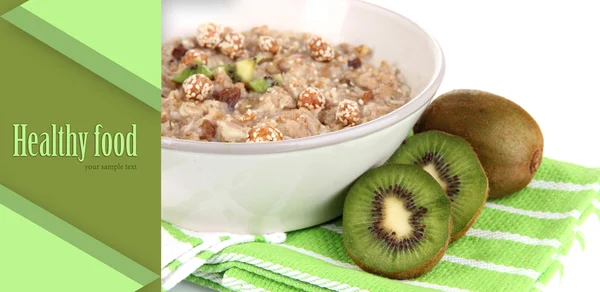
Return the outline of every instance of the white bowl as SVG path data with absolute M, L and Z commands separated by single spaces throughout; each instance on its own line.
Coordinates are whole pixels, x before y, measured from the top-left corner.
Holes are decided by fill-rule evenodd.
M 355 179 L 369 169 L 384 163 L 405 138 L 435 94 L 442 80 L 444 72 L 444 59 L 440 47 L 432 37 L 417 25 L 403 16 L 373 5 L 357 1 L 333 0 L 299 0 L 287 1 L 263 0 L 245 1 L 241 0 L 209 1 L 187 0 L 163 1 L 163 42 L 178 37 L 193 35 L 199 23 L 213 22 L 228 25 L 241 30 L 264 24 L 277 29 L 289 29 L 316 33 L 335 43 L 344 42 L 368 45 L 374 49 L 375 62 L 385 59 L 400 68 L 412 93 L 410 102 L 389 114 L 359 126 L 317 136 L 271 143 L 241 143 L 195 142 L 162 137 L 162 219 L 181 227 L 201 232 L 264 233 L 296 230 L 322 223 L 341 215 L 345 192 Z

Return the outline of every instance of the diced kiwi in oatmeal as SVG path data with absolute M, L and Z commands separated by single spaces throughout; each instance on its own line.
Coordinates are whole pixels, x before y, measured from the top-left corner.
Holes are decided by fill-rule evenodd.
M 389 113 L 410 101 L 410 90 L 399 70 L 388 62 L 375 63 L 370 59 L 378 51 L 365 44 L 335 44 L 317 34 L 289 31 L 278 31 L 264 25 L 244 31 L 235 32 L 230 29 L 203 41 L 208 35 L 188 36 L 168 42 L 163 45 L 162 135 L 175 138 L 202 141 L 231 142 L 272 142 L 313 136 L 357 126 Z M 187 54 L 202 56 L 201 60 L 186 66 L 183 56 Z M 236 33 L 235 43 L 225 39 L 228 33 Z M 198 74 L 206 76 L 201 79 Z
M 183 69 L 179 74 L 172 79 L 172 81 L 179 83 L 183 83 L 186 79 L 193 75 L 198 74 L 202 74 L 206 76 L 207 77 L 212 79 L 214 75 L 212 71 L 210 69 L 203 65 L 197 64 L 191 64 Z
M 269 87 L 267 80 L 264 78 L 257 78 L 259 79 L 255 79 L 249 82 L 249 87 L 255 92 L 262 93 L 266 92 Z
M 240 78 L 238 79 L 242 82 L 247 83 L 251 82 L 251 81 L 253 77 L 256 65 L 256 61 L 253 59 L 247 59 L 245 60 L 239 61 L 235 63 L 235 77 Z
M 268 88 L 276 86 L 281 86 L 283 83 L 283 78 L 281 74 L 276 74 L 272 76 L 266 76 L 262 78 L 258 78 L 251 81 L 248 84 L 251 90 L 255 92 L 262 93 L 266 92 Z

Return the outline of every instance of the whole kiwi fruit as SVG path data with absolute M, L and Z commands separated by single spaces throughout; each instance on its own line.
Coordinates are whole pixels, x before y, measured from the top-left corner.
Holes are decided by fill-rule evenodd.
M 488 177 L 490 191 L 489 198 L 495 198 L 506 196 L 523 189 L 532 179 L 541 164 L 543 152 L 543 135 L 537 123 L 525 110 L 515 103 L 503 97 L 485 91 L 462 89 L 451 91 L 440 96 L 429 105 L 414 127 L 414 132 L 418 133 L 433 130 L 441 131 L 462 137 L 473 147 Z
M 438 182 L 428 173 L 420 167 L 412 165 L 386 164 L 365 173 L 353 184 L 345 200 L 343 214 L 343 237 L 344 247 L 353 261 L 362 269 L 368 272 L 395 279 L 407 279 L 417 277 L 431 270 L 442 258 L 448 246 L 452 229 L 452 212 L 450 200 Z

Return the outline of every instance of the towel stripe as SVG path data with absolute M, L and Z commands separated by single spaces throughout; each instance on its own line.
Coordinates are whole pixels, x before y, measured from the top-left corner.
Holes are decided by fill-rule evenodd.
M 212 264 L 217 264 L 227 262 L 236 261 L 249 264 L 281 275 L 287 277 L 328 289 L 341 292 L 369 292 L 368 290 L 364 290 L 358 287 L 354 287 L 346 284 L 318 277 L 296 270 L 256 258 L 242 254 L 226 253 L 211 258 L 207 263 Z
M 324 256 L 308 250 L 297 247 L 284 244 L 279 244 L 279 246 L 304 254 L 318 259 L 329 263 L 340 267 L 357 270 L 361 269 L 357 266 L 352 264 L 346 263 L 332 259 L 328 257 Z
M 558 190 L 565 191 L 578 192 L 588 190 L 593 190 L 599 193 L 600 189 L 600 183 L 585 184 L 585 185 L 568 182 L 556 182 L 552 181 L 532 180 L 527 187 L 530 188 L 552 190 Z
M 255 286 L 244 281 L 230 276 L 224 275 L 224 276 L 219 273 L 203 272 L 202 271 L 193 273 L 194 276 L 207 280 L 226 288 L 230 289 L 234 291 L 255 292 L 271 292 L 262 288 L 258 288 Z
M 341 234 L 343 233 L 343 229 L 342 226 L 338 226 L 333 224 L 326 224 L 319 227 L 326 229 L 327 229 L 334 232 Z
M 257 288 L 257 287 L 246 282 L 230 276 L 224 275 L 223 279 L 222 280 L 222 286 L 226 288 L 230 289 L 234 291 L 255 292 L 271 292 L 262 288 Z
M 564 261 L 564 256 L 558 253 L 556 254 L 554 254 L 554 256 L 552 258 L 553 261 L 557 261 L 562 263 L 563 259 Z
M 175 271 L 165 268 L 161 271 L 162 281 L 161 285 L 163 289 L 169 290 L 207 262 L 206 258 L 211 257 L 225 248 L 234 245 L 256 241 L 257 237 L 250 235 L 241 235 L 230 237 L 228 236 L 219 238 L 213 237 L 205 238 L 203 244 L 195 247 L 177 259 L 182 263 Z M 263 237 L 267 242 L 276 243 L 280 243 L 286 239 L 285 233 L 274 233 Z
M 203 243 L 187 251 L 176 259 L 182 263 L 176 270 L 171 270 L 168 265 L 161 270 L 161 285 L 164 290 L 169 290 L 184 279 L 199 267 L 205 263 L 204 260 L 194 257 L 201 252 L 206 250 L 216 245 L 220 242 L 220 239 L 216 237 L 209 237 L 204 239 Z
M 186 278 L 191 274 L 198 268 L 206 262 L 204 260 L 194 257 L 186 262 L 170 273 L 166 277 L 162 277 L 161 284 L 162 289 L 169 290 L 171 289 Z M 163 273 L 161 270 L 161 276 Z
M 534 238 L 518 234 L 508 232 L 496 231 L 477 229 L 471 228 L 464 236 L 469 236 L 486 239 L 503 240 L 511 241 L 530 245 L 541 246 L 550 246 L 556 248 L 560 247 L 561 243 L 558 239 L 542 239 Z M 333 224 L 320 225 L 320 227 L 340 234 L 342 234 L 343 230 L 341 226 L 337 226 Z
M 561 219 L 565 219 L 571 217 L 578 219 L 582 215 L 578 210 L 574 210 L 564 213 L 551 212 L 539 211 L 534 211 L 516 208 L 499 204 L 487 202 L 484 207 L 488 208 L 498 210 L 514 214 L 522 215 L 535 218 L 542 219 L 557 220 Z
M 326 262 L 335 265 L 339 267 L 351 269 L 356 270 L 361 270 L 358 266 L 351 264 L 342 262 L 301 248 L 284 244 L 279 244 L 279 246 L 284 247 L 289 249 L 300 253 Z M 410 280 L 399 280 L 399 282 L 422 287 L 434 289 L 447 292 L 468 292 L 468 290 L 465 290 L 451 287 L 418 281 Z M 334 227 L 339 227 L 332 224 L 329 224 Z
M 221 285 L 223 278 L 221 274 L 220 273 L 202 272 L 197 272 L 193 274 L 193 275 L 215 283 Z
M 543 239 L 533 238 L 526 236 L 518 234 L 510 233 L 511 232 L 494 231 L 478 229 L 471 228 L 465 235 L 479 238 L 488 239 L 505 240 L 510 241 L 517 242 L 529 245 L 542 246 L 548 246 L 556 248 L 560 247 L 561 243 L 558 239 Z
M 469 292 L 469 290 L 465 290 L 446 286 L 417 281 L 410 281 L 404 280 L 406 281 L 400 281 L 400 282 L 422 287 L 427 288 L 438 290 L 446 292 Z
M 498 272 L 526 276 L 536 280 L 539 277 L 540 273 L 534 270 L 501 265 L 487 262 L 463 258 L 451 255 L 445 255 L 441 260 L 457 264 Z M 301 248 L 294 247 L 287 245 L 282 244 L 278 245 L 312 257 L 316 258 L 341 267 L 348 268 L 349 264 L 341 262 L 335 260 L 310 251 L 305 250 Z M 351 265 L 353 270 L 357 268 L 353 265 Z
M 599 201 L 596 199 L 592 201 L 592 205 L 597 209 L 600 209 L 600 201 Z
M 545 285 L 540 282 L 536 282 L 534 285 L 534 288 L 540 291 L 544 291 L 545 289 Z
M 525 276 L 531 278 L 535 280 L 540 276 L 540 273 L 534 270 L 530 269 L 518 268 L 509 266 L 499 265 L 487 262 L 463 258 L 450 255 L 445 255 L 442 259 L 444 261 L 472 267 L 482 269 L 503 273 L 519 275 Z
M 183 254 L 189 250 L 193 248 L 193 244 L 181 241 L 172 236 L 165 228 L 161 226 L 161 267 L 163 268 Z

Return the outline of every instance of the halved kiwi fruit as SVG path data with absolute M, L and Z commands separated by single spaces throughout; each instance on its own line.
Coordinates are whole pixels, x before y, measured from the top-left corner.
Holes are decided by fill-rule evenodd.
M 409 137 L 391 157 L 387 163 L 406 164 L 412 164 L 420 167 L 429 173 L 441 186 L 452 203 L 453 215 L 452 241 L 456 240 L 466 233 L 469 228 L 476 220 L 488 196 L 488 180 L 476 154 L 464 139 L 438 131 L 428 131 Z
M 362 175 L 351 187 L 345 201 L 343 213 L 343 239 L 346 250 L 355 263 L 365 271 L 390 278 L 405 279 L 417 277 L 429 271 L 439 262 L 448 246 L 452 227 L 450 202 L 440 185 L 425 171 L 413 165 L 399 165 L 389 164 L 371 170 Z

